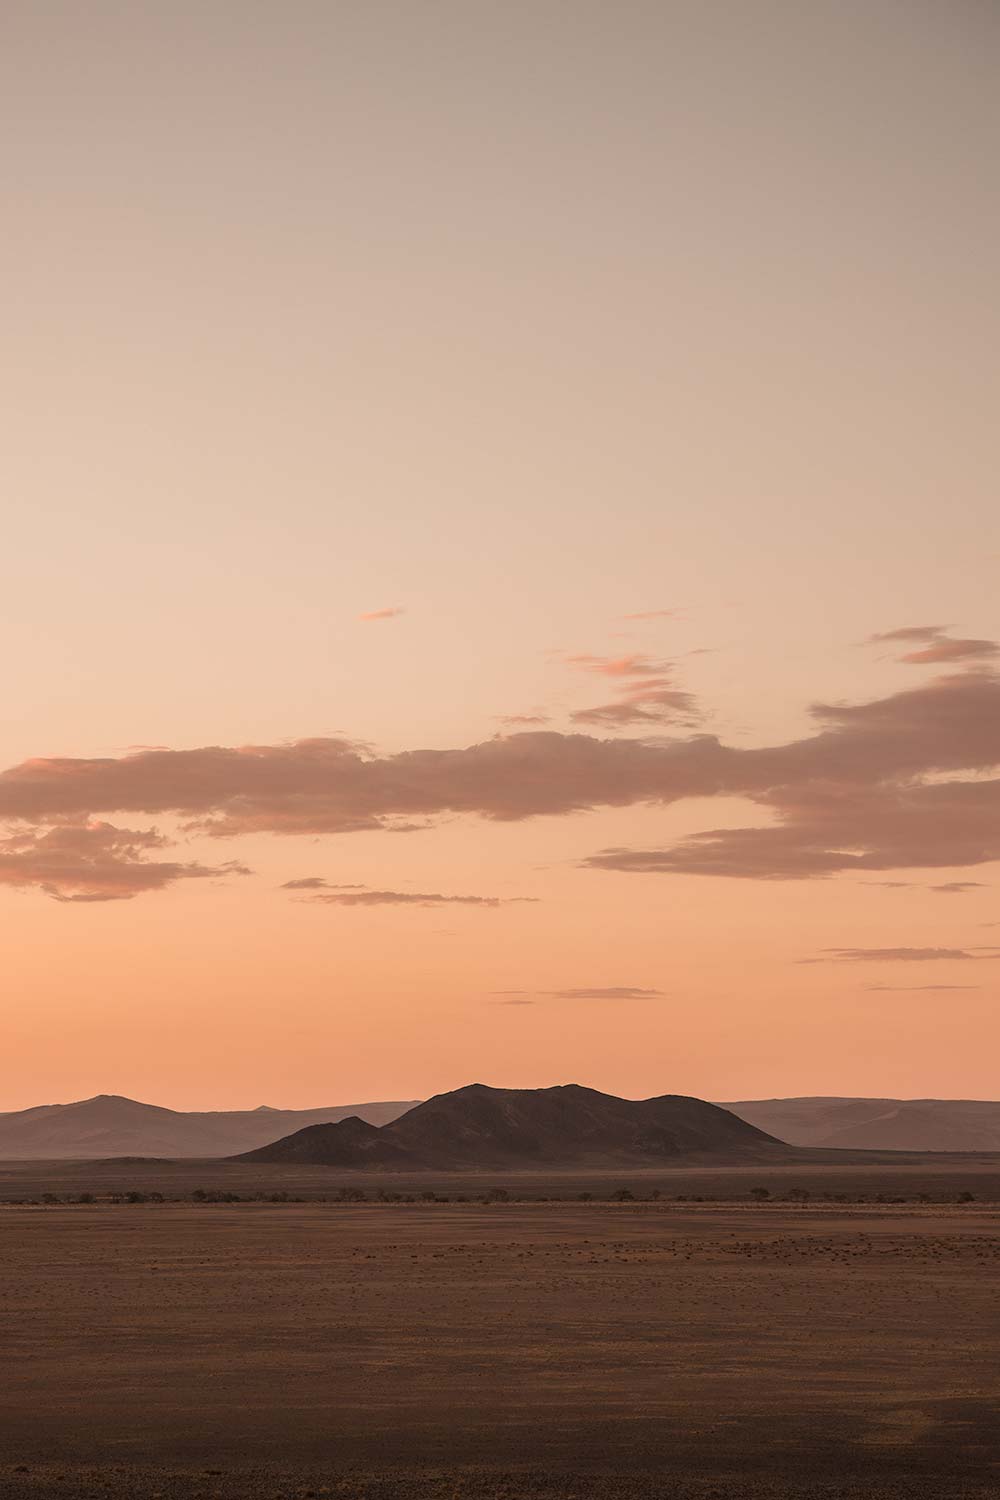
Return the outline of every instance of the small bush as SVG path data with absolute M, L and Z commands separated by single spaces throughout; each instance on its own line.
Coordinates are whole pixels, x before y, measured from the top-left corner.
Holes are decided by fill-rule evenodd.
M 749 1196 L 757 1201 L 762 1202 L 770 1198 L 771 1194 L 769 1188 L 762 1186 L 752 1188 Z
M 615 1191 L 612 1195 L 612 1201 L 621 1202 L 631 1202 L 635 1201 L 635 1196 L 630 1189 L 624 1187 Z

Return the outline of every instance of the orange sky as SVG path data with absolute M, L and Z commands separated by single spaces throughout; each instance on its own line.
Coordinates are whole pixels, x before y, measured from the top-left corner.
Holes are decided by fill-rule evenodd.
M 14 7 L 0 62 L 15 210 L 2 252 L 9 309 L 0 601 L 8 643 L 0 740 L 0 911 L 4 924 L 0 1110 L 112 1091 L 182 1107 L 291 1106 L 422 1095 L 471 1081 L 528 1086 L 575 1080 L 632 1096 L 681 1091 L 719 1099 L 801 1093 L 994 1096 L 1000 966 L 1000 694 L 996 472 L 997 14 L 975 3 L 924 9 L 893 0 L 463 4 L 187 3 L 133 8 L 53 2 Z

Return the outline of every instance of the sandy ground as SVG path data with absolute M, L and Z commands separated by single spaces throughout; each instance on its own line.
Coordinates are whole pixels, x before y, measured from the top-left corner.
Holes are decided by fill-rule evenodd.
M 0 1495 L 205 1497 L 333 1495 L 378 1500 L 537 1496 L 538 1500 L 743 1497 L 1000 1495 L 1000 1206 L 874 1208 L 649 1204 L 564 1204 L 494 1205 L 114 1205 L 0 1208 Z

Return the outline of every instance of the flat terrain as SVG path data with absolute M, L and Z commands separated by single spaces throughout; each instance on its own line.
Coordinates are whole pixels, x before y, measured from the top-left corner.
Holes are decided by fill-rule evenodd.
M 997 1154 L 840 1152 L 789 1148 L 789 1160 L 731 1166 L 689 1160 L 667 1168 L 617 1167 L 601 1170 L 506 1172 L 358 1171 L 320 1165 L 268 1164 L 221 1160 L 162 1160 L 136 1158 L 77 1161 L 0 1162 L 0 1203 L 37 1198 L 45 1192 L 69 1198 L 88 1191 L 98 1196 L 134 1190 L 160 1193 L 169 1198 L 185 1198 L 196 1192 L 229 1192 L 245 1197 L 283 1193 L 308 1200 L 332 1198 L 345 1189 L 363 1192 L 367 1197 L 395 1193 L 416 1196 L 428 1191 L 452 1198 L 481 1196 L 494 1186 L 502 1186 L 512 1197 L 574 1199 L 584 1190 L 605 1198 L 624 1186 L 638 1197 L 657 1192 L 668 1198 L 700 1196 L 718 1201 L 745 1201 L 753 1188 L 761 1185 L 777 1197 L 799 1187 L 817 1199 L 825 1194 L 859 1198 L 928 1196 L 936 1202 L 953 1202 L 961 1192 L 971 1192 L 979 1202 L 1000 1202 L 1000 1158 Z
M 465 1498 L 740 1500 L 761 1497 L 998 1496 L 1000 1488 L 1000 1206 L 564 1203 L 207 1204 L 0 1206 L 0 1495 L 178 1498 L 338 1495 L 347 1500 L 461 1500 Z

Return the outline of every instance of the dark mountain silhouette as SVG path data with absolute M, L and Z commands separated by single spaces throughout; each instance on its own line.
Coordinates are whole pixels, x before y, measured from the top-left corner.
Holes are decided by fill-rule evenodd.
M 491 1170 L 657 1163 L 682 1158 L 709 1156 L 733 1161 L 763 1159 L 784 1148 L 768 1135 L 720 1107 L 694 1098 L 670 1095 L 633 1102 L 574 1084 L 535 1090 L 498 1089 L 476 1084 L 431 1098 L 377 1130 L 353 1120 L 314 1126 L 242 1155 L 243 1161 L 290 1162 L 388 1169 Z
M 299 1130 L 275 1143 L 251 1152 L 241 1154 L 235 1159 L 247 1161 L 278 1161 L 294 1164 L 320 1164 L 347 1168 L 392 1169 L 404 1170 L 413 1164 L 408 1151 L 385 1137 L 385 1127 L 379 1129 L 355 1115 L 338 1122 L 312 1125 Z
M 364 1103 L 303 1110 L 278 1110 L 265 1105 L 248 1111 L 180 1112 L 113 1095 L 101 1095 L 69 1104 L 45 1105 L 14 1112 L 0 1113 L 0 1159 L 79 1159 L 132 1156 L 185 1157 L 201 1158 L 230 1156 L 274 1140 L 277 1135 L 311 1125 L 357 1117 L 374 1125 L 384 1124 L 411 1108 L 413 1101 Z
M 727 1103 L 723 1108 L 792 1145 L 857 1150 L 1000 1152 L 1000 1102 L 964 1100 L 854 1098 L 817 1096 Z

